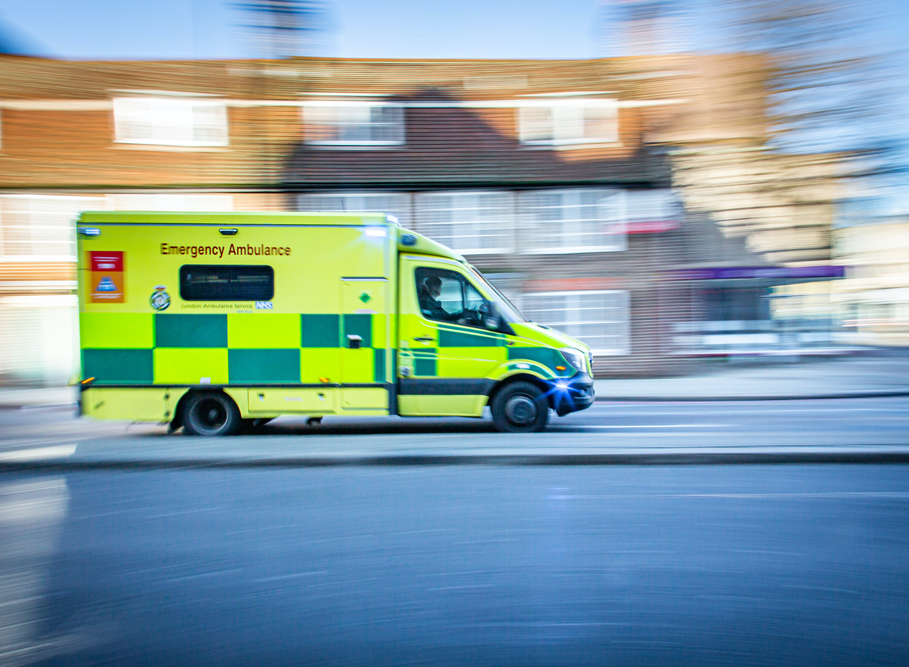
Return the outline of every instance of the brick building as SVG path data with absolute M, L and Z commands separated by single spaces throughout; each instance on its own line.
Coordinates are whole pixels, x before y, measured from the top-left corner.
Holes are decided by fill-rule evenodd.
M 672 272 L 714 266 L 766 266 L 773 247 L 749 248 L 749 233 L 728 233 L 711 214 L 710 195 L 698 190 L 697 207 L 682 208 L 686 195 L 673 189 L 673 173 L 683 168 L 695 185 L 706 147 L 756 147 L 763 141 L 763 99 L 758 76 L 730 83 L 728 77 L 755 67 L 753 61 L 675 56 L 578 61 L 395 61 L 308 59 L 214 62 L 64 62 L 0 55 L 0 290 L 0 382 L 55 382 L 75 368 L 74 260 L 73 214 L 84 209 L 289 210 L 383 210 L 397 215 L 403 224 L 460 251 L 517 302 L 527 316 L 583 338 L 595 351 L 597 373 L 629 375 L 683 372 L 692 357 L 677 342 L 679 326 L 700 316 L 693 275 Z M 680 157 L 670 157 L 669 148 L 684 149 Z

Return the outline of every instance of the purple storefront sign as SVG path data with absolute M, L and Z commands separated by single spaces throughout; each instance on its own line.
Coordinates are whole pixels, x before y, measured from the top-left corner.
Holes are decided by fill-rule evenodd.
M 664 276 L 673 280 L 728 280 L 751 279 L 835 279 L 844 277 L 846 267 L 840 266 L 812 266 L 808 267 L 730 267 L 691 269 L 667 272 Z

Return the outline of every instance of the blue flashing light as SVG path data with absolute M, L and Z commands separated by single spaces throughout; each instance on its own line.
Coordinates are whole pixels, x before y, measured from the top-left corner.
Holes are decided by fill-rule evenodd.
M 79 228 L 78 230 L 80 234 L 87 236 L 97 236 L 101 234 L 101 230 L 97 228 Z
M 367 227 L 365 232 L 367 236 L 374 237 L 387 237 L 387 230 L 383 227 Z

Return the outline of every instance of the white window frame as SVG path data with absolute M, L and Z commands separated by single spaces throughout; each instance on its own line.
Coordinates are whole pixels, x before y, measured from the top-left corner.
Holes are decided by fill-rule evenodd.
M 318 146 L 371 146 L 378 147 L 403 145 L 406 140 L 405 113 L 403 104 L 377 101 L 340 101 L 326 100 L 303 102 L 302 111 L 306 144 Z M 341 128 L 347 126 L 359 126 L 369 128 L 370 139 L 327 138 L 315 128 L 333 127 Z M 373 130 L 378 126 L 388 126 L 393 128 L 393 137 L 389 139 L 373 139 Z M 392 110 L 392 120 L 375 121 L 372 117 L 372 113 L 375 109 Z
M 655 223 L 680 222 L 682 215 L 682 207 L 681 200 L 673 190 L 668 188 L 652 190 L 628 190 L 626 206 L 627 220 L 630 224 L 636 223 L 640 224 Z
M 616 319 L 585 321 L 578 319 L 564 319 L 560 321 L 544 321 L 540 323 L 561 331 L 590 345 L 591 351 L 595 356 L 626 356 L 631 354 L 630 325 L 631 316 L 630 307 L 630 293 L 626 290 L 578 290 L 574 291 L 557 291 L 526 293 L 520 297 L 520 311 L 526 315 L 532 311 L 528 299 L 535 297 L 560 297 L 570 302 L 578 302 L 581 297 L 608 294 L 615 294 L 620 304 L 608 310 L 618 311 L 622 314 L 622 318 Z M 612 348 L 597 347 L 587 342 L 582 335 L 571 332 L 572 325 L 589 325 L 591 324 L 617 325 L 618 333 L 615 337 L 621 344 Z M 578 312 L 578 308 L 565 307 L 556 309 L 560 312 L 567 312 L 569 317 L 576 317 L 571 310 Z M 580 308 L 580 310 L 597 310 L 593 308 Z
M 523 240 L 520 251 L 527 254 L 567 254 L 601 252 L 619 252 L 627 250 L 626 222 L 627 218 L 625 191 L 601 188 L 570 188 L 525 191 L 519 194 L 518 199 Z M 543 195 L 558 195 L 562 200 L 562 204 L 557 208 L 561 210 L 582 208 L 581 195 L 586 193 L 600 194 L 596 207 L 599 217 L 595 219 L 562 216 L 561 220 L 553 221 L 538 220 L 533 213 L 545 207 L 532 206 L 533 198 Z M 560 240 L 570 236 L 582 237 L 579 243 L 563 243 L 556 245 L 545 239 L 537 242 L 538 225 L 559 224 L 564 228 L 559 235 Z M 589 222 L 599 223 L 604 227 L 598 238 L 609 239 L 609 243 L 601 242 L 595 245 L 585 244 L 582 239 L 592 234 L 577 230 Z
M 298 194 L 296 200 L 296 210 L 304 212 L 317 212 L 321 211 L 340 212 L 381 212 L 395 216 L 401 225 L 406 228 L 410 226 L 412 219 L 412 203 L 410 194 L 395 191 L 363 192 L 351 191 L 353 192 L 318 192 Z M 349 206 L 348 202 L 354 205 L 356 199 L 362 199 L 362 203 L 366 205 L 369 199 L 392 198 L 399 200 L 400 207 L 393 210 L 386 207 L 363 206 L 365 207 Z M 325 199 L 344 202 L 340 209 L 319 207 L 312 205 L 307 205 L 307 202 L 315 202 L 319 199 Z
M 533 146 L 567 146 L 605 144 L 615 144 L 619 142 L 618 116 L 618 101 L 613 99 L 563 99 L 528 102 L 523 103 L 518 109 L 518 125 L 521 144 Z
M 515 206 L 514 193 L 506 191 L 488 190 L 486 191 L 440 191 L 417 194 L 415 201 L 417 231 L 464 255 L 500 254 L 513 252 L 513 240 L 515 216 Z M 501 199 L 501 208 L 506 212 L 499 220 L 485 220 L 477 216 L 478 212 L 484 209 L 481 203 L 483 197 L 495 197 Z M 466 243 L 454 242 L 459 239 L 473 239 L 480 240 L 489 235 L 504 239 L 503 243 L 485 248 L 482 243 Z M 461 219 L 454 219 L 449 222 L 431 221 L 433 212 L 461 212 Z M 443 225 L 453 231 L 479 230 L 474 233 L 439 235 L 436 230 Z M 484 234 L 482 230 L 485 225 L 496 225 L 493 230 L 502 232 L 495 234 Z M 454 207 L 433 205 L 444 198 L 455 203 Z
M 138 96 L 113 98 L 115 142 L 122 144 L 154 146 L 197 147 L 221 147 L 229 145 L 229 132 L 226 101 L 222 99 L 176 96 Z

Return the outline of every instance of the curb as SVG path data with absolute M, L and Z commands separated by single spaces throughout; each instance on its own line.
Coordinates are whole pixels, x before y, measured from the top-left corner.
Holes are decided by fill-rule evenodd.
M 909 388 L 899 390 L 892 390 L 825 394 L 775 395 L 753 395 L 739 396 L 735 395 L 713 396 L 624 396 L 620 397 L 604 396 L 597 396 L 594 402 L 725 402 L 758 401 L 809 400 L 853 399 L 862 398 L 895 397 L 909 396 Z
M 909 449 L 892 451 L 858 452 L 693 453 L 625 454 L 462 455 L 400 455 L 303 457 L 274 459 L 96 460 L 71 461 L 57 460 L 0 463 L 0 473 L 32 471 L 39 472 L 72 472 L 113 470 L 132 471 L 215 469 L 362 467 L 447 466 L 511 466 L 520 467 L 543 466 L 628 466 L 806 464 L 909 464 Z

